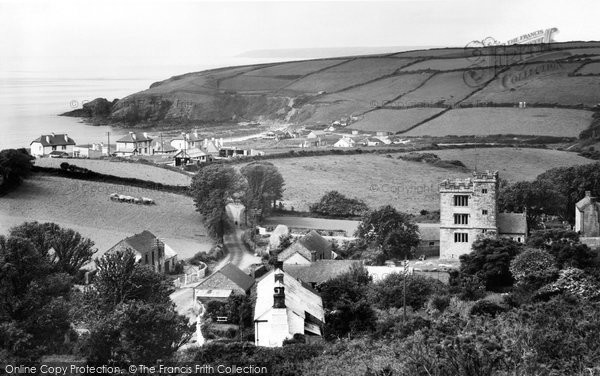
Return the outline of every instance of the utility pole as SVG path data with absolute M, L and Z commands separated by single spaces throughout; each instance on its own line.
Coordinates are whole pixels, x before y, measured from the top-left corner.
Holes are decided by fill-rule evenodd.
M 110 156 L 110 132 L 105 133 L 107 134 L 107 156 Z
M 403 275 L 404 273 L 403 282 L 403 321 L 405 325 L 406 323 L 407 318 L 406 297 L 406 280 L 408 276 L 408 261 L 406 257 L 405 258 L 405 259 L 403 267 Z

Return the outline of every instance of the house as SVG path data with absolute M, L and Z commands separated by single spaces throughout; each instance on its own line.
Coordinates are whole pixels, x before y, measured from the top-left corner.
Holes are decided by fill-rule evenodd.
M 281 265 L 265 275 L 257 284 L 257 296 L 254 313 L 255 345 L 266 347 L 281 347 L 285 339 L 291 339 L 296 335 L 302 335 L 307 343 L 314 343 L 322 338 L 322 330 L 325 320 L 322 297 L 290 275 L 283 271 Z
M 116 149 L 115 154 L 119 156 L 144 155 L 152 155 L 151 143 L 152 139 L 147 132 L 139 133 L 141 132 L 129 132 L 129 133 L 116 141 Z
M 392 142 L 389 138 L 388 136 L 377 136 L 374 138 L 378 140 L 382 143 L 386 145 L 392 144 Z
M 439 257 L 440 253 L 440 224 L 436 223 L 417 223 L 420 240 L 417 247 L 416 256 L 419 257 L 423 256 L 428 257 Z
M 178 150 L 178 149 L 172 146 L 171 142 L 165 140 L 157 139 L 152 142 L 151 145 L 152 154 L 167 155 L 171 155 L 175 154 Z
M 381 144 L 381 141 L 377 139 L 373 138 L 366 138 L 362 140 L 359 143 L 364 146 L 377 146 Z
M 66 134 L 56 134 L 52 133 L 49 135 L 42 135 L 30 143 L 31 155 L 37 157 L 49 156 L 55 151 L 54 155 L 62 155 L 65 153 L 68 155 L 73 155 L 75 141 Z
M 177 253 L 169 246 L 159 239 L 149 231 L 145 230 L 144 231 L 122 240 L 109 249 L 106 253 L 114 252 L 120 250 L 131 249 L 136 255 L 136 260 L 142 264 L 151 266 L 156 272 L 167 273 L 174 270 L 177 262 Z
M 200 148 L 202 145 L 203 139 L 196 128 L 192 133 L 182 133 L 181 136 L 174 138 L 170 141 L 170 145 L 174 148 L 178 150 L 188 149 L 195 148 Z
M 334 147 L 339 147 L 343 148 L 354 147 L 355 145 L 355 141 L 351 138 L 347 137 L 343 137 L 333 144 Z
M 289 234 L 289 228 L 285 225 L 278 224 L 272 232 L 269 237 L 269 250 L 273 250 L 278 248 L 279 247 L 282 235 L 283 236 Z
M 223 146 L 223 139 L 217 139 L 213 138 L 210 140 L 205 138 L 202 142 L 201 146 L 200 147 L 206 154 L 212 157 L 219 157 L 220 151 L 220 150 Z
M 231 290 L 230 295 L 233 294 L 245 295 L 249 293 L 251 288 L 254 284 L 254 279 L 248 275 L 231 263 L 229 263 L 217 270 L 203 280 L 194 287 L 194 299 L 200 300 L 205 299 L 207 295 L 216 294 L 214 291 L 219 290 L 221 291 L 221 295 L 225 293 L 221 290 Z
M 387 131 L 377 131 L 376 134 L 376 136 L 381 137 L 386 137 L 394 133 Z
M 332 248 L 331 243 L 322 236 L 316 230 L 311 230 L 310 232 L 297 240 L 289 247 L 281 252 L 278 256 L 278 260 L 286 264 L 309 264 L 318 260 L 330 260 L 335 258 L 331 248 Z
M 106 149 L 103 144 L 93 143 L 95 144 L 77 145 L 73 147 L 73 156 L 79 158 L 99 158 L 106 154 L 105 149 Z
M 327 281 L 340 275 L 350 271 L 353 266 L 357 266 L 361 264 L 361 262 L 356 260 L 318 260 L 309 264 L 285 265 L 286 272 L 295 278 L 309 285 L 313 288 L 319 289 L 320 285 Z
M 527 228 L 526 213 L 499 213 L 497 217 L 498 235 L 501 237 L 509 238 L 520 243 L 524 243 L 526 239 L 527 235 Z
M 198 164 L 206 162 L 212 159 L 203 151 L 197 148 L 188 149 L 180 150 L 174 153 L 173 157 L 175 161 L 175 166 L 178 166 L 192 164 Z
M 311 139 L 316 139 L 322 137 L 323 137 L 326 135 L 325 131 L 317 130 L 313 130 L 315 131 L 311 131 L 306 137 L 306 138 Z
M 584 198 L 575 204 L 575 225 L 574 230 L 580 234 L 580 241 L 585 244 L 591 247 L 596 248 L 600 246 L 600 204 L 597 200 L 597 198 L 592 196 L 590 191 L 586 191 Z

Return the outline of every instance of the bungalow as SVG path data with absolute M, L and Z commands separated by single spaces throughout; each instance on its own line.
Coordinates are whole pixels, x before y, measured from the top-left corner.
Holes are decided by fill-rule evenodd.
M 257 283 L 257 295 L 254 313 L 255 339 L 255 346 L 274 347 L 282 347 L 285 339 L 292 339 L 296 335 L 302 335 L 307 343 L 312 343 L 320 340 L 325 319 L 323 304 L 321 296 L 282 270 L 280 266 L 267 274 Z
M 331 243 L 313 229 L 309 233 L 300 238 L 278 255 L 278 260 L 286 264 L 303 264 L 307 265 L 318 260 L 330 260 L 335 258 L 335 255 L 332 249 Z
M 231 263 L 229 263 L 214 272 L 194 287 L 194 301 L 199 301 L 203 303 L 214 298 L 218 300 L 226 299 L 230 296 L 235 294 L 242 295 L 248 295 L 254 283 L 254 279 L 250 276 Z
M 116 149 L 115 154 L 120 156 L 143 155 L 151 155 L 151 144 L 152 138 L 145 132 L 141 133 L 137 132 L 129 132 L 129 133 L 116 141 Z
M 52 133 L 49 135 L 42 135 L 30 143 L 31 155 L 35 157 L 39 157 L 55 155 L 64 155 L 65 153 L 68 155 L 73 155 L 75 141 L 66 134 L 56 134 Z
M 362 140 L 359 143 L 364 146 L 376 146 L 380 145 L 381 141 L 377 139 L 373 138 L 366 138 Z
M 119 250 L 131 249 L 136 255 L 136 260 L 142 264 L 151 266 L 156 272 L 167 273 L 174 270 L 177 262 L 177 253 L 169 246 L 159 239 L 149 231 L 145 230 L 144 231 L 122 240 L 109 249 L 106 253 L 110 253 Z
M 355 141 L 351 138 L 347 137 L 343 137 L 333 144 L 334 147 L 338 147 L 345 148 L 354 147 L 355 145 Z

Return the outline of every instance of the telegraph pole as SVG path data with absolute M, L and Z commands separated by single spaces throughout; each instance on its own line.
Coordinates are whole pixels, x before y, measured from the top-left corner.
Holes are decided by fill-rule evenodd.
M 106 132 L 107 136 L 107 156 L 110 156 L 110 132 Z
M 407 319 L 406 296 L 406 281 L 408 274 L 408 261 L 406 257 L 405 258 L 405 259 L 403 267 L 403 275 L 404 273 L 403 282 L 403 320 L 405 324 Z

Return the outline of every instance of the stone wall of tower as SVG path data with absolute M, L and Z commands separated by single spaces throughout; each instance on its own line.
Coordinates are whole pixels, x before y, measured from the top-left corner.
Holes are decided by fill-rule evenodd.
M 493 235 L 497 233 L 497 216 L 498 176 L 497 172 L 487 172 L 483 173 L 474 173 L 471 179 L 453 179 L 443 181 L 440 185 L 440 259 L 458 259 L 460 255 L 470 253 L 472 249 L 472 243 L 481 236 Z M 468 206 L 456 206 L 454 199 L 456 195 L 468 196 Z M 468 224 L 455 224 L 455 214 L 466 214 L 468 218 Z M 455 242 L 455 233 L 466 233 L 469 241 L 463 242 Z

